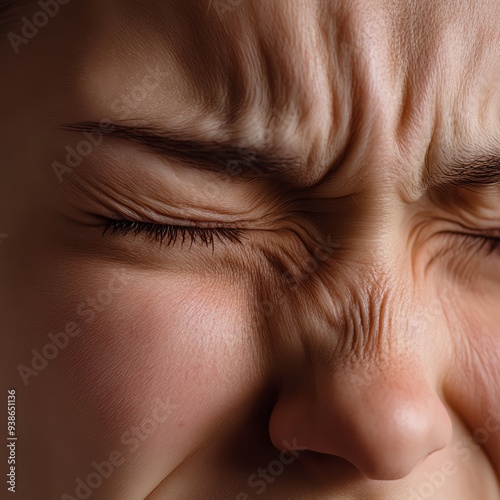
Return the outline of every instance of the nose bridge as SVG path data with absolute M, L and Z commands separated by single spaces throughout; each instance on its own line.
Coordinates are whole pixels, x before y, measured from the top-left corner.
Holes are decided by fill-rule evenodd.
M 340 326 L 341 331 L 335 354 L 337 359 L 344 358 L 347 354 L 355 360 L 371 359 L 386 355 L 388 350 L 393 345 L 390 340 L 397 340 L 397 336 L 391 334 L 395 321 L 394 312 L 394 302 L 391 290 L 391 284 L 388 277 L 381 277 L 377 280 L 373 272 L 361 269 L 354 283 L 351 282 L 349 293 L 338 298 Z
M 414 290 L 414 285 L 411 279 L 404 279 L 404 269 L 395 262 L 384 262 L 384 259 L 374 256 L 371 264 L 364 261 L 350 266 L 339 272 L 332 271 L 327 278 L 318 278 L 323 300 L 318 301 L 322 304 L 330 304 L 329 323 L 317 337 L 308 339 L 312 342 L 321 344 L 317 351 L 336 363 L 340 360 L 363 364 L 368 360 L 372 363 L 386 360 L 407 349 L 409 345 L 415 346 L 416 337 L 413 333 L 414 326 L 412 320 L 418 308 Z
M 329 296 L 330 304 L 335 305 L 330 310 L 329 323 L 318 329 L 302 333 L 302 344 L 308 346 L 308 360 L 316 386 L 338 379 L 349 378 L 349 383 L 354 387 L 366 387 L 368 382 L 379 380 L 383 385 L 390 381 L 384 375 L 395 372 L 401 383 L 405 378 L 407 388 L 419 383 L 430 387 L 436 384 L 449 360 L 447 356 L 449 338 L 439 333 L 441 329 L 440 316 L 434 301 L 432 309 L 428 309 L 427 295 L 422 284 L 415 282 L 412 270 L 405 267 L 400 258 L 393 260 L 373 254 L 372 262 L 358 263 L 340 273 L 331 273 L 332 279 L 329 285 L 323 282 L 323 292 Z M 412 375 L 406 380 L 406 374 Z

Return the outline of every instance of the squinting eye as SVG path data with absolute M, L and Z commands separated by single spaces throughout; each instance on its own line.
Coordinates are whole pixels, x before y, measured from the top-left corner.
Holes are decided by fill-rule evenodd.
M 119 234 L 136 236 L 142 233 L 147 238 L 162 245 L 171 246 L 180 241 L 181 246 L 188 240 L 190 249 L 193 243 L 208 247 L 212 246 L 212 252 L 214 249 L 214 244 L 216 240 L 223 242 L 228 241 L 235 244 L 242 244 L 243 232 L 239 229 L 223 227 L 208 227 L 186 226 L 166 225 L 149 222 L 124 220 L 120 220 L 104 218 L 102 236 L 108 234 L 115 235 Z
M 487 235 L 464 233 L 451 233 L 457 236 L 467 239 L 465 240 L 473 243 L 474 247 L 480 251 L 484 251 L 488 256 L 500 250 L 500 237 L 489 236 Z

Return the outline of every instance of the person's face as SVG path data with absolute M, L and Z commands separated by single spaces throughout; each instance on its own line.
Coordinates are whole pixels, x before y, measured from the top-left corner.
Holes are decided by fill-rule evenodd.
M 0 257 L 2 276 L 2 380 L 17 391 L 18 495 L 20 499 L 291 499 L 499 499 L 500 445 L 500 38 L 498 1 L 475 2 L 419 1 L 202 1 L 76 0 L 56 8 L 44 25 L 40 5 L 30 1 L 9 9 L 0 47 L 1 170 Z

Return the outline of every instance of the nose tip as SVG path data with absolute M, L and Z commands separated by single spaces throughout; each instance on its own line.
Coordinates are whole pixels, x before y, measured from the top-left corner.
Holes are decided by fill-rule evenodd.
M 390 383 L 376 384 L 367 387 L 354 389 L 346 385 L 337 387 L 329 391 L 318 391 L 312 400 L 305 395 L 296 395 L 292 398 L 278 399 L 272 414 L 269 426 L 271 440 L 276 445 L 293 439 L 307 450 L 338 457 L 350 462 L 365 477 L 376 480 L 396 480 L 406 477 L 428 456 L 444 448 L 450 442 L 452 425 L 447 411 L 435 392 L 425 385 L 413 384 L 411 388 Z
M 394 480 L 401 479 L 411 474 L 415 467 L 430 455 L 444 448 L 451 438 L 451 423 L 444 407 L 439 402 L 434 408 L 426 407 L 419 407 L 406 401 L 401 401 L 396 405 L 384 407 L 385 412 L 380 412 L 380 418 L 374 413 L 370 415 L 352 417 L 349 423 L 338 426 L 337 432 L 342 433 L 351 439 L 341 439 L 337 436 L 338 446 L 323 451 L 338 453 L 353 465 L 367 478 L 377 480 Z

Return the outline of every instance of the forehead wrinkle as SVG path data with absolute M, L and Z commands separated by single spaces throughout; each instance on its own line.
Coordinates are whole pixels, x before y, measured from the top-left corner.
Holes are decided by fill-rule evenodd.
M 293 7 L 294 2 L 290 1 L 260 5 L 250 4 L 247 10 L 239 8 L 224 17 L 228 25 L 234 22 L 241 24 L 233 33 L 229 33 L 229 43 L 233 46 L 233 64 L 237 69 L 236 74 L 231 75 L 241 83 L 239 92 L 235 97 L 232 108 L 233 123 L 245 124 L 248 118 L 260 113 L 262 117 L 261 125 L 273 133 L 298 141 L 298 126 L 310 123 L 313 115 L 318 129 L 329 127 L 331 121 L 328 111 L 326 123 L 317 124 L 319 116 L 331 108 L 330 85 L 325 85 L 324 54 L 318 56 L 317 31 L 317 21 L 314 8 L 304 9 L 297 13 Z M 311 142 L 303 129 L 300 135 L 304 137 L 304 141 Z M 321 106 L 316 102 L 321 99 Z
M 135 0 L 129 2 L 128 24 L 140 22 L 141 27 L 137 34 L 153 33 L 148 42 L 150 51 L 163 52 L 171 57 L 174 61 L 166 61 L 171 70 L 180 74 L 190 95 L 190 104 L 187 111 L 195 115 L 199 113 L 212 114 L 221 134 L 220 140 L 236 140 L 236 133 L 232 134 L 230 129 L 235 130 L 241 117 L 252 115 L 254 129 L 259 115 L 270 114 L 269 85 L 265 77 L 266 64 L 259 50 L 259 41 L 253 28 L 254 20 L 243 11 L 243 5 L 238 7 L 234 14 L 228 13 L 221 17 L 214 8 L 208 9 L 208 2 L 180 2 L 172 4 L 166 4 L 160 1 L 152 1 L 153 10 L 145 9 L 142 3 Z M 247 137 L 253 127 L 238 133 Z
M 340 22 L 337 17 L 323 18 L 324 11 L 320 7 L 321 3 L 304 4 L 297 1 L 277 1 L 269 4 L 251 6 L 249 15 L 252 20 L 258 61 L 260 68 L 259 78 L 255 85 L 262 85 L 260 96 L 263 118 L 260 123 L 268 140 L 272 141 L 275 147 L 283 149 L 295 148 L 294 154 L 302 157 L 309 170 L 315 165 L 332 162 L 332 152 L 341 150 L 347 140 L 345 136 L 350 114 L 348 88 L 345 84 L 343 61 L 337 60 L 336 47 L 329 45 L 331 40 L 328 27 Z M 247 93 L 238 104 L 239 115 L 244 123 L 246 116 L 253 116 L 257 101 L 252 94 Z M 245 64 L 245 80 L 251 84 L 255 78 L 250 66 Z M 244 60 L 246 49 L 244 43 L 237 43 L 238 60 Z M 312 177 L 314 173 L 308 172 Z
M 451 57 L 442 53 L 455 38 L 452 33 L 443 43 L 443 30 L 437 29 L 437 34 L 428 41 L 425 37 L 425 22 L 413 22 L 411 8 L 406 10 L 398 3 L 402 19 L 393 22 L 400 38 L 399 70 L 386 63 L 384 55 L 395 52 L 389 49 L 395 35 L 388 37 L 386 31 L 389 13 L 375 4 L 366 10 L 359 1 L 349 5 L 342 2 L 302 2 L 298 0 L 276 0 L 270 3 L 242 2 L 221 17 L 214 8 L 207 11 L 208 1 L 165 2 L 150 0 L 147 8 L 137 0 L 112 0 L 119 12 L 125 4 L 123 27 L 137 34 L 134 52 L 163 53 L 174 59 L 166 67 L 174 76 L 177 71 L 192 94 L 184 107 L 185 124 L 192 121 L 195 126 L 208 112 L 216 119 L 212 122 L 221 140 L 244 139 L 246 143 L 258 147 L 263 144 L 278 152 L 285 150 L 304 159 L 304 174 L 312 182 L 334 166 L 336 156 L 352 138 L 353 131 L 361 124 L 363 130 L 355 132 L 365 145 L 373 144 L 379 148 L 370 148 L 370 159 L 375 165 L 387 163 L 380 156 L 385 148 L 387 155 L 393 154 L 387 133 L 406 131 L 400 155 L 403 162 L 392 161 L 394 175 L 423 164 L 423 145 L 440 140 L 437 133 L 431 139 L 438 104 L 442 104 L 437 93 L 444 93 L 446 76 L 440 57 Z M 422 12 L 431 12 L 422 16 L 434 25 L 434 17 L 444 24 L 455 15 L 450 8 L 442 20 L 437 13 L 448 7 L 430 8 L 431 3 L 423 0 Z M 401 123 L 393 123 L 400 105 Z M 170 109 L 166 106 L 160 110 L 167 117 Z M 410 31 L 409 41 L 404 39 L 405 29 Z M 157 99 L 162 100 L 161 92 L 154 92 Z M 136 18 L 141 20 L 140 26 L 133 25 Z M 134 45 L 129 36 L 128 47 Z M 381 140 L 389 147 L 381 148 Z
M 440 92 L 437 97 L 440 113 L 436 113 L 433 137 L 427 152 L 425 164 L 425 177 L 430 178 L 436 170 L 436 166 L 453 164 L 457 156 L 471 157 L 500 152 L 498 133 L 498 112 L 500 108 L 500 40 L 500 33 L 491 21 L 491 17 L 480 11 L 484 7 L 475 4 L 464 7 L 466 11 L 461 13 L 469 21 L 463 24 L 454 36 L 448 36 L 446 56 L 448 65 L 441 64 L 442 69 L 440 77 Z M 500 16 L 500 3 L 497 7 Z
M 443 47 L 443 42 L 437 36 L 425 37 L 425 25 L 419 21 L 415 22 L 414 18 L 420 19 L 411 10 L 413 1 L 401 8 L 402 12 L 400 16 L 394 16 L 392 38 L 395 49 L 392 53 L 395 59 L 392 63 L 395 75 L 399 70 L 399 74 L 395 79 L 396 84 L 394 90 L 397 100 L 396 105 L 397 111 L 393 131 L 394 135 L 393 140 L 396 146 L 396 158 L 402 170 L 408 169 L 408 173 L 401 184 L 401 197 L 408 201 L 423 194 L 423 188 L 419 178 L 425 175 L 430 153 L 430 149 L 435 140 L 438 115 L 438 96 L 442 70 L 440 51 Z M 432 9 L 425 9 L 425 18 L 433 25 L 436 21 Z M 419 11 L 424 13 L 424 4 L 419 6 Z
M 328 170 L 332 169 L 343 155 L 352 137 L 353 115 L 359 123 L 367 122 L 357 109 L 361 100 L 358 96 L 364 91 L 356 80 L 364 78 L 356 64 L 357 50 L 351 39 L 356 32 L 356 20 L 348 7 L 318 2 L 302 3 L 298 1 L 277 0 L 263 8 L 252 2 L 241 4 L 220 18 L 193 3 L 178 5 L 152 0 L 147 9 L 139 0 L 112 0 L 107 6 L 107 19 L 112 14 L 114 21 L 118 20 L 100 51 L 114 36 L 119 35 L 118 43 L 114 40 L 113 52 L 123 57 L 129 73 L 117 68 L 121 76 L 112 81 L 118 89 L 133 85 L 138 73 L 135 67 L 143 67 L 145 60 L 161 65 L 169 74 L 161 88 L 153 90 L 141 106 L 145 119 L 149 116 L 157 122 L 205 133 L 213 139 L 237 142 L 242 139 L 243 144 L 270 150 L 274 153 L 292 155 L 302 160 L 302 183 L 313 185 Z M 113 75 L 114 61 L 107 58 L 95 71 Z M 102 83 L 92 91 L 98 98 Z M 192 52 L 201 54 L 193 64 Z M 180 23 L 177 19 L 187 16 L 191 19 Z M 196 39 L 191 46 L 191 37 L 194 33 Z M 199 25 L 202 34 L 195 33 Z
M 342 23 L 342 19 L 329 11 L 330 20 L 323 20 L 324 10 L 321 3 L 304 4 L 298 1 L 277 1 L 269 4 L 242 3 L 231 12 L 219 17 L 201 1 L 196 8 L 189 2 L 180 7 L 158 6 L 163 15 L 154 14 L 155 37 L 173 53 L 177 64 L 195 96 L 196 107 L 216 114 L 220 128 L 228 131 L 225 139 L 232 139 L 239 135 L 259 146 L 259 141 L 276 149 L 298 148 L 309 165 L 331 162 L 331 153 L 340 150 L 347 139 L 347 125 L 349 121 L 349 93 L 344 82 L 345 63 L 330 44 L 330 25 Z M 335 38 L 339 38 L 342 28 L 337 26 Z M 166 31 L 165 27 L 173 24 L 175 29 Z
M 391 20 L 393 42 L 403 75 L 399 120 L 394 129 L 396 133 L 395 139 L 401 164 L 415 171 L 405 179 L 406 189 L 413 190 L 416 195 L 423 194 L 435 164 L 448 163 L 448 157 L 452 156 L 464 141 L 471 144 L 475 141 L 477 150 L 498 131 L 486 131 L 487 123 L 491 126 L 498 121 L 491 119 L 491 103 L 495 88 L 498 104 L 500 85 L 485 85 L 485 75 L 491 74 L 491 61 L 496 60 L 492 52 L 498 52 L 500 46 L 498 29 L 486 14 L 487 10 L 483 5 L 467 3 L 453 6 L 445 2 L 414 1 L 402 3 L 398 0 L 387 0 L 386 4 L 398 12 Z M 419 165 L 420 175 L 414 175 Z M 489 110 L 490 120 L 485 119 Z

